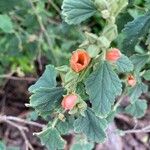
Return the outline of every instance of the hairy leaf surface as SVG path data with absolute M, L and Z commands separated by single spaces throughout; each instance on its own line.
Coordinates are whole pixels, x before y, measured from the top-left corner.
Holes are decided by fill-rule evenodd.
M 143 117 L 146 111 L 147 107 L 147 102 L 144 100 L 136 100 L 135 102 L 131 104 L 127 107 L 126 107 L 125 111 L 127 112 L 125 113 L 128 113 L 137 118 L 139 118 Z
M 7 33 L 11 33 L 13 30 L 13 25 L 9 16 L 7 15 L 0 15 L 0 28 L 3 32 Z
M 64 149 L 65 142 L 61 137 L 58 131 L 54 128 L 47 128 L 46 130 L 41 132 L 41 133 L 38 134 L 38 136 L 41 140 L 42 144 L 46 146 L 48 150 L 53 150 Z
M 140 72 L 141 70 L 148 61 L 150 58 L 150 56 L 147 54 L 136 54 L 132 56 L 131 55 L 130 59 L 134 65 L 134 69 L 136 72 Z
M 62 14 L 65 20 L 68 24 L 79 24 L 83 21 L 94 15 L 94 14 L 96 11 L 96 9 L 93 2 L 91 1 L 93 0 L 64 0 L 63 2 L 62 9 L 62 11 L 63 9 Z
M 135 85 L 135 87 L 131 88 L 129 91 L 129 95 L 130 99 L 132 102 L 137 100 L 140 96 L 141 94 L 147 92 L 148 90 L 147 84 L 146 86 L 144 83 L 137 83 L 139 84 Z
M 30 106 L 34 108 L 40 115 L 45 115 L 49 114 L 50 116 L 51 111 L 56 107 L 57 107 L 60 102 L 61 99 L 63 94 L 64 94 L 64 88 L 59 87 L 56 87 L 52 88 L 40 88 L 37 90 L 36 91 L 30 98 Z
M 85 116 L 81 116 L 77 119 L 76 120 L 74 124 L 74 127 L 75 131 L 80 133 L 81 132 L 85 134 L 89 139 L 90 140 L 96 142 L 102 142 L 104 141 L 106 137 L 105 130 L 107 123 L 105 119 L 101 119 L 95 115 L 93 111 L 91 109 L 87 109 L 89 110 L 85 111 Z
M 111 111 L 111 107 L 114 103 L 116 96 L 121 94 L 122 90 L 122 85 L 120 80 L 117 75 L 112 69 L 111 65 L 107 62 L 105 61 L 103 62 L 98 64 L 98 65 L 95 71 L 90 75 L 85 84 L 86 86 L 86 90 L 89 95 L 93 110 L 99 115 L 102 116 L 107 116 L 110 111 Z
M 142 36 L 145 36 L 146 32 L 147 34 L 150 27 L 150 12 L 148 13 L 143 16 L 141 16 L 137 18 L 131 22 L 128 23 L 125 27 L 123 31 L 123 32 L 126 36 L 124 40 L 123 41 L 123 50 L 130 51 L 134 51 L 135 46 L 139 41 Z
M 133 70 L 133 64 L 132 63 L 127 56 L 123 55 L 122 56 L 116 63 L 118 72 L 119 71 L 120 72 L 129 72 Z
M 56 71 L 54 67 L 55 66 L 49 65 L 47 66 L 46 67 L 46 68 L 43 74 L 42 75 L 35 84 L 29 87 L 29 91 L 33 93 L 37 90 L 42 87 L 47 88 L 51 88 L 56 86 Z

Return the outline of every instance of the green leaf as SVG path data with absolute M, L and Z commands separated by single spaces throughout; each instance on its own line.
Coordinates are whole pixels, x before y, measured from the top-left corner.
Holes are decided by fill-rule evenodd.
M 107 38 L 109 42 L 111 42 L 116 39 L 118 35 L 117 26 L 113 24 L 112 26 L 112 24 L 110 25 L 105 26 L 105 27 L 102 33 L 102 36 L 106 37 L 106 40 Z
M 33 111 L 29 112 L 29 114 L 27 116 L 26 120 L 32 121 L 36 121 L 38 118 L 38 113 L 36 111 Z
M 118 72 L 119 71 L 120 72 L 128 72 L 132 71 L 134 66 L 133 65 L 132 63 L 127 56 L 123 55 L 122 56 L 116 63 Z
M 13 29 L 13 26 L 11 20 L 8 15 L 0 15 L 0 30 L 1 28 L 3 32 L 8 33 L 12 33 Z
M 148 0 L 144 0 L 146 1 L 145 6 L 146 7 L 149 9 L 150 9 L 150 1 Z
M 45 116 L 43 115 L 47 115 L 50 114 L 52 110 L 58 106 L 62 97 L 64 93 L 64 88 L 59 87 L 56 87 L 52 88 L 40 88 L 37 90 L 36 91 L 30 98 L 30 106 L 34 108 L 39 114 Z
M 12 10 L 14 7 L 19 5 L 23 3 L 24 2 L 26 1 L 22 0 L 21 1 L 19 0 L 0 0 L 0 12 L 6 12 Z
M 117 17 L 116 23 L 118 28 L 118 32 L 120 33 L 124 27 L 126 23 L 127 24 L 129 21 L 130 23 L 133 19 L 131 15 L 126 11 L 122 13 Z
M 116 109 L 115 112 L 113 109 L 108 115 L 106 119 L 108 123 L 112 123 L 113 122 L 116 115 L 118 113 Z
M 134 69 L 136 72 L 140 72 L 141 70 L 148 61 L 150 57 L 148 54 L 136 54 L 132 56 L 131 55 L 130 59 L 134 65 Z
M 105 131 L 104 131 L 106 127 L 107 123 L 105 119 L 101 119 L 95 115 L 93 111 L 90 109 L 89 109 L 85 111 L 85 116 L 80 116 L 79 118 L 75 120 L 74 127 L 75 132 L 80 133 L 84 133 L 87 137 L 90 140 L 96 142 L 103 142 L 105 140 L 106 136 Z
M 99 63 L 95 71 L 90 75 L 85 84 L 86 86 L 86 90 L 90 98 L 90 102 L 91 100 L 93 110 L 99 115 L 102 116 L 107 116 L 110 111 L 111 111 L 111 107 L 114 103 L 116 96 L 121 94 L 122 90 L 122 85 L 120 80 L 117 75 L 112 69 L 111 65 L 107 62 L 105 61 L 100 63 Z
M 49 65 L 47 66 L 46 67 L 46 68 L 43 74 L 38 80 L 35 84 L 29 87 L 29 91 L 33 93 L 37 91 L 35 90 L 37 90 L 42 87 L 47 88 L 51 88 L 56 86 L 56 75 L 57 77 L 56 71 L 54 67 L 55 66 Z
M 94 15 L 96 11 L 96 9 L 93 2 L 91 1 L 93 0 L 65 0 L 63 1 L 62 10 L 62 14 L 65 20 L 68 24 L 79 24 L 83 21 Z
M 125 27 L 123 31 L 123 32 L 126 36 L 122 43 L 123 43 L 123 50 L 130 51 L 134 51 L 135 45 L 139 42 L 140 38 L 146 34 L 147 34 L 148 30 L 149 32 L 150 24 L 150 13 L 148 13 L 143 16 L 141 16 L 137 18 L 131 22 L 128 23 Z
M 64 122 L 60 120 L 58 122 L 56 125 L 57 130 L 61 133 L 60 134 L 64 135 L 69 133 L 70 130 L 73 129 L 74 118 L 70 116 L 69 118 L 68 116 Z
M 77 82 L 79 74 L 78 74 L 72 70 L 70 70 L 70 72 L 69 70 L 65 76 L 65 86 L 64 84 L 65 89 L 68 89 L 66 90 L 71 92 L 75 90 L 77 85 Z
M 109 8 L 110 6 L 111 8 L 111 15 L 115 17 L 117 17 L 120 12 L 122 12 L 122 11 L 128 4 L 128 0 L 114 0 L 113 2 L 113 0 L 109 2 L 110 4 Z
M 40 139 L 42 144 L 46 146 L 48 150 L 53 150 L 64 149 L 65 142 L 61 137 L 58 131 L 54 128 L 49 128 L 45 130 L 38 134 L 38 136 Z
M 144 74 L 143 76 L 145 80 L 150 80 L 150 70 L 147 70 Z
M 81 82 L 77 84 L 76 92 L 79 96 L 80 94 L 80 97 L 84 100 L 88 100 L 89 98 L 89 97 L 86 92 L 84 83 Z
M 92 142 L 88 141 L 85 135 L 81 134 L 76 134 L 74 138 L 74 140 L 73 144 L 72 144 L 70 149 L 73 150 L 92 150 L 93 149 L 95 144 L 93 143 L 95 142 Z
M 80 142 L 73 144 L 71 148 L 71 150 L 93 150 L 94 146 L 94 144 L 92 143 L 83 143 L 81 142 L 79 143 Z
M 147 109 L 147 102 L 144 100 L 136 100 L 135 102 L 126 107 L 125 112 L 137 118 L 139 118 L 143 117 Z
M 87 51 L 90 57 L 93 58 L 95 57 L 99 54 L 100 50 L 99 46 L 92 44 L 90 44 L 87 49 Z
M 147 92 L 148 90 L 148 86 L 142 83 L 140 83 L 134 86 L 134 87 L 129 90 L 129 96 L 131 101 L 133 102 L 137 100 L 141 95 L 143 93 Z
M 6 147 L 4 142 L 2 141 L 0 141 L 0 150 L 6 150 Z

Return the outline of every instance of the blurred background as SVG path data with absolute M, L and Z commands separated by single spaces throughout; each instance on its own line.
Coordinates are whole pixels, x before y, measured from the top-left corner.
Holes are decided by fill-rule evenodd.
M 75 26 L 69 25 L 62 20 L 61 13 L 61 8 L 62 0 L 0 0 L 0 115 L 6 115 L 13 116 L 24 119 L 28 121 L 36 121 L 42 124 L 46 123 L 32 110 L 26 107 L 25 104 L 29 102 L 29 98 L 28 87 L 36 81 L 38 77 L 42 74 L 47 64 L 51 64 L 58 66 L 69 64 L 69 58 L 72 52 L 81 44 L 84 39 L 84 32 L 86 31 L 98 34 L 106 23 L 98 14 L 88 20 L 81 25 Z M 128 150 L 143 150 L 150 149 L 150 135 L 146 133 L 139 134 L 129 134 L 123 137 L 120 137 L 116 135 L 110 135 L 110 140 L 101 145 L 97 144 L 95 148 L 97 150 L 119 150 L 123 149 Z M 0 150 L 25 150 L 26 148 L 24 140 L 18 129 L 9 123 L 0 123 Z M 125 24 L 142 14 L 145 13 L 145 8 L 150 9 L 150 0 L 129 0 L 128 11 L 123 12 L 117 19 L 118 29 L 119 33 L 123 29 Z M 40 131 L 40 127 L 27 125 L 27 129 L 31 132 L 27 132 L 26 137 L 35 150 L 44 150 L 45 148 L 41 145 L 39 140 L 31 133 Z M 137 121 L 127 116 L 119 116 L 115 119 L 117 126 L 121 129 L 130 129 Z M 150 118 L 150 112 L 148 111 L 145 117 L 140 120 L 141 125 L 144 125 Z M 66 138 L 68 142 L 68 146 L 66 149 L 71 146 L 72 135 L 68 135 L 63 137 Z M 112 44 L 117 47 L 121 47 L 119 38 Z M 116 128 L 115 123 L 112 128 Z M 149 95 L 145 98 L 149 99 Z M 88 150 L 88 148 L 84 150 Z

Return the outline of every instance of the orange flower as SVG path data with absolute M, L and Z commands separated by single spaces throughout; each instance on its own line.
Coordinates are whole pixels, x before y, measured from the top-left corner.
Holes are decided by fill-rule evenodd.
M 91 59 L 88 53 L 84 50 L 78 50 L 74 52 L 73 52 L 70 62 L 71 67 L 75 72 L 79 72 L 85 69 L 89 64 Z
M 77 95 L 71 94 L 72 95 L 68 95 L 63 98 L 62 103 L 61 102 L 62 108 L 64 108 L 66 110 L 72 110 L 75 105 L 78 98 Z
M 115 48 L 113 48 L 109 50 L 106 52 L 106 60 L 111 62 L 115 62 L 121 57 L 121 53 L 119 49 Z
M 128 85 L 132 86 L 133 88 L 136 84 L 136 80 L 134 76 L 132 75 L 128 75 L 127 80 Z

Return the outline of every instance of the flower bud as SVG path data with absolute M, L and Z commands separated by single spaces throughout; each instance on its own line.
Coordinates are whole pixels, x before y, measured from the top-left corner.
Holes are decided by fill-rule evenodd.
M 111 62 L 115 62 L 121 57 L 121 53 L 119 49 L 115 48 L 113 48 L 109 50 L 106 52 L 106 60 Z
M 136 84 L 136 80 L 134 76 L 132 75 L 128 75 L 127 80 L 128 85 L 132 86 L 133 88 Z
M 89 64 L 91 59 L 88 53 L 84 50 L 78 50 L 74 52 L 73 53 L 70 61 L 70 65 L 72 69 L 76 72 L 79 72 L 85 69 Z
M 62 103 L 61 102 L 62 108 L 64 108 L 66 110 L 72 110 L 73 108 L 76 104 L 77 99 L 78 99 L 77 95 L 71 94 L 72 95 L 68 95 L 63 98 Z

